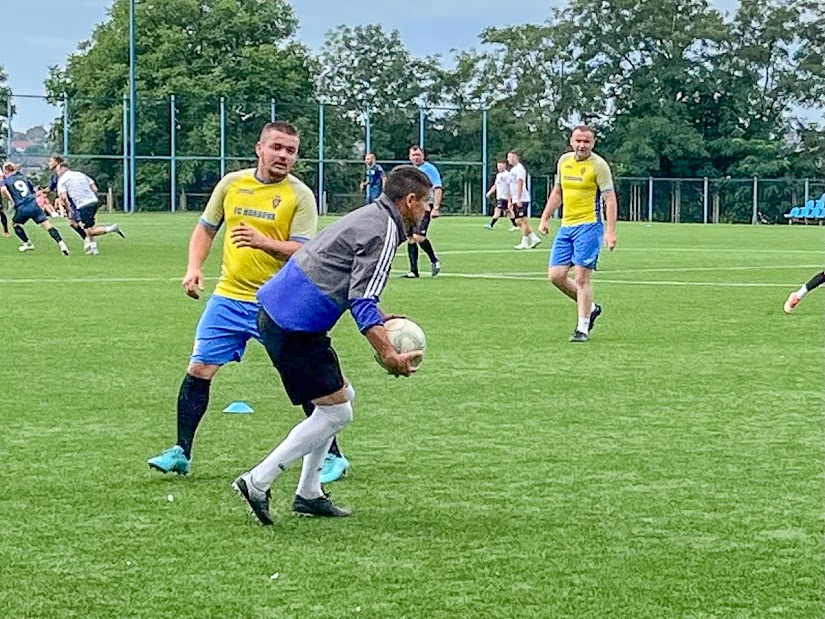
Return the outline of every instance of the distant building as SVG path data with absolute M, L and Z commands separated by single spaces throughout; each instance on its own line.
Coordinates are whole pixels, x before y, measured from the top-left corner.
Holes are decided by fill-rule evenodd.
M 41 144 L 46 142 L 48 135 L 48 131 L 42 126 L 38 125 L 29 129 L 25 135 L 31 142 Z
M 16 138 L 12 140 L 11 145 L 11 149 L 19 153 L 23 153 L 32 145 L 31 141 L 24 137 L 22 138 Z

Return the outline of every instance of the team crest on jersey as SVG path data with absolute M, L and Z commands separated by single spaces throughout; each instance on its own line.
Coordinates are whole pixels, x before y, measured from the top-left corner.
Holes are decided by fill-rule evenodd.
M 586 167 L 582 167 L 580 173 L 582 177 L 585 175 L 586 171 Z
M 281 202 L 283 198 L 279 195 L 277 195 L 273 197 L 272 201 L 272 205 L 273 209 L 277 208 Z

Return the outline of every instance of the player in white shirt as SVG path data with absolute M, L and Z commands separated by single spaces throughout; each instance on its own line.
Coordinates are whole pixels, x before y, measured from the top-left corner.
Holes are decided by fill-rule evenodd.
M 89 242 L 86 233 L 80 225 L 79 221 L 76 216 L 76 211 L 73 207 L 67 200 L 63 200 L 59 195 L 56 195 L 54 202 L 55 207 L 66 217 L 73 231 L 78 234 L 83 241 L 84 247 L 88 251 Z M 49 193 L 56 193 L 59 179 L 58 175 L 56 171 L 58 166 L 62 164 L 65 160 L 59 155 L 52 155 L 48 162 L 48 168 L 52 173 L 48 188 L 44 188 L 47 197 Z
M 494 181 L 486 195 L 489 198 L 495 194 L 496 202 L 492 219 L 489 223 L 485 225 L 485 228 L 492 230 L 499 218 L 509 212 L 510 190 L 510 173 L 507 169 L 505 160 L 497 163 L 497 174 Z M 515 222 L 511 212 L 509 217 L 515 228 Z
M 97 188 L 93 180 L 81 172 L 70 170 L 66 162 L 61 162 L 57 167 L 58 181 L 57 192 L 64 204 L 71 204 L 74 208 L 73 216 L 79 223 L 85 232 L 87 237 L 84 242 L 84 251 L 88 254 L 97 255 L 99 252 L 95 238 L 102 235 L 113 232 L 125 238 L 118 224 L 100 225 L 96 224 L 96 214 L 99 207 L 99 202 L 97 196 Z
M 510 206 L 516 223 L 522 231 L 522 238 L 520 243 L 515 246 L 515 250 L 532 249 L 541 244 L 541 239 L 533 232 L 530 226 L 528 213 L 531 199 L 527 186 L 527 172 L 517 153 L 510 151 L 507 156 L 510 167 Z

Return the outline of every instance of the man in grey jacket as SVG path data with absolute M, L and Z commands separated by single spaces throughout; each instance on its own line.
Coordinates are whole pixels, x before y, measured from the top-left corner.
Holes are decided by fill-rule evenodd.
M 339 517 L 349 516 L 351 512 L 333 504 L 322 491 L 320 477 L 322 463 L 333 438 L 352 421 L 355 390 L 344 378 L 328 333 L 347 309 L 351 312 L 359 329 L 366 337 L 385 367 L 394 375 L 408 376 L 416 371 L 421 352 L 397 353 L 391 344 L 383 324 L 388 317 L 378 307 L 379 298 L 388 280 L 396 250 L 406 239 L 406 231 L 418 225 L 428 208 L 428 197 L 432 184 L 426 175 L 412 166 L 399 166 L 388 175 L 384 191 L 375 202 L 346 215 L 306 243 L 276 275 L 260 288 L 257 297 L 261 305 L 258 317 L 258 326 L 262 341 L 281 378 L 288 396 L 295 405 L 311 401 L 315 406 L 314 413 L 293 428 L 286 438 L 256 467 L 238 477 L 232 485 L 263 525 L 273 524 L 269 503 L 270 488 L 275 479 L 292 463 L 303 457 L 301 476 L 292 508 L 299 515 Z

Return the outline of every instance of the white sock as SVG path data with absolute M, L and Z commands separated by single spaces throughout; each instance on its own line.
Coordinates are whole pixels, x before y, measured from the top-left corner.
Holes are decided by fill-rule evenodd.
M 808 290 L 805 284 L 795 293 L 800 300 L 806 296 L 809 291 Z
M 528 245 L 529 243 L 530 237 L 528 236 L 522 236 L 522 240 L 521 244 L 524 245 Z
M 116 224 L 112 224 L 105 227 L 106 232 L 109 233 L 114 232 L 117 226 Z
M 352 405 L 347 403 L 330 406 L 318 406 L 310 417 L 306 418 L 294 427 L 283 441 L 257 466 L 251 472 L 252 480 L 255 486 L 263 490 L 268 489 L 276 478 L 296 460 L 323 447 L 328 448 L 328 442 L 352 420 Z M 322 458 L 327 454 L 325 449 Z
M 581 315 L 578 319 L 578 323 L 577 330 L 585 334 L 589 334 L 590 321 L 589 317 L 581 317 Z
M 296 493 L 303 498 L 308 499 L 320 498 L 323 494 L 320 479 L 320 475 L 323 465 L 324 460 L 331 445 L 333 439 L 331 438 L 320 447 L 304 456 L 303 461 L 300 478 Z
M 535 241 L 536 241 L 540 240 L 538 236 L 534 233 L 536 232 L 531 232 L 530 236 L 530 240 Z
M 596 310 L 596 304 L 597 303 L 593 302 L 591 304 L 591 313 Z

